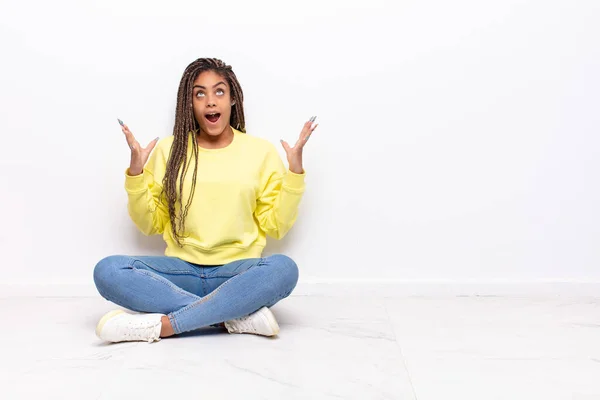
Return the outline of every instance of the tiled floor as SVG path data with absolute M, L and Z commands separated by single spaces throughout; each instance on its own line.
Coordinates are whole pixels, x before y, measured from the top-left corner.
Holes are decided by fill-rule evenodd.
M 0 399 L 159 399 L 166 398 L 229 399 L 519 399 L 600 399 L 600 298 L 518 297 L 411 297 L 406 298 L 293 296 L 272 308 L 282 328 L 279 338 L 271 339 L 247 335 L 233 335 L 210 329 L 150 344 L 140 343 L 103 344 L 93 333 L 98 318 L 114 306 L 100 298 L 0 298 L 0 310 L 4 318 L 0 348 Z

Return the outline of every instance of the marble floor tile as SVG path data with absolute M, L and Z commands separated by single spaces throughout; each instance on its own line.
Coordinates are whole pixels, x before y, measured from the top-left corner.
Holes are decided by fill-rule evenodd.
M 394 399 L 414 399 L 412 388 L 382 299 L 370 299 L 293 296 L 272 308 L 281 326 L 281 333 L 276 339 L 247 335 L 230 335 L 221 330 L 210 328 L 153 343 L 132 343 L 104 344 L 94 336 L 94 327 L 100 316 L 115 306 L 99 298 L 9 298 L 0 300 L 0 310 L 20 328 L 4 333 L 0 346 L 3 356 L 0 371 L 7 398 L 106 399 L 155 398 L 193 396 L 220 399 Z
M 600 399 L 600 306 L 600 299 L 586 298 L 568 298 L 433 297 L 425 298 L 386 299 L 385 303 L 418 400 L 446 398 L 477 399 L 566 399 L 587 398 Z
M 98 318 L 115 306 L 100 298 L 47 298 L 25 297 L 0 299 L 0 310 L 13 329 L 3 329 L 0 344 L 0 382 L 6 399 L 113 399 L 183 397 L 224 399 L 474 399 L 600 399 L 600 299 L 587 297 L 575 298 L 549 297 L 391 297 L 358 296 L 293 296 L 276 305 L 273 310 L 282 328 L 277 339 L 247 335 L 230 335 L 219 329 L 208 328 L 155 343 L 104 344 L 93 334 Z

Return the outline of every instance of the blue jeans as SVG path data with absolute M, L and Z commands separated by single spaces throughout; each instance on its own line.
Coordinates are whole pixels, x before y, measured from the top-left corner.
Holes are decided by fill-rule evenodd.
M 189 263 L 178 258 L 163 256 L 146 256 L 136 257 L 117 255 L 104 258 L 94 268 L 94 282 L 102 297 L 125 308 L 139 312 L 166 314 L 176 334 L 216 324 L 250 314 L 264 306 L 270 307 L 290 294 L 297 284 L 298 270 L 296 263 L 289 257 L 277 254 L 268 257 L 238 260 L 221 266 L 206 266 Z

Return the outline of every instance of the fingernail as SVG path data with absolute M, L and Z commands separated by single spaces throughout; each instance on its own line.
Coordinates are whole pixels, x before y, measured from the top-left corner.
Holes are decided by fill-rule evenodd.
M 158 141 L 159 139 L 159 137 L 157 137 L 154 139 Z
M 124 125 L 124 122 L 122 120 L 118 119 L 119 124 L 122 126 Z

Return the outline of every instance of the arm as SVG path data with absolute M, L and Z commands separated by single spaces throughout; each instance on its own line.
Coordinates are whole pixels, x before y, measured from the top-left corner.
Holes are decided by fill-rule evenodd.
M 306 173 L 298 174 L 290 171 L 286 171 L 282 161 L 274 148 L 273 148 L 266 157 L 264 167 L 261 176 L 261 181 L 262 189 L 258 197 L 255 211 L 255 215 L 261 229 L 270 236 L 276 239 L 280 239 L 284 237 L 293 226 L 297 218 L 299 205 L 303 196 L 305 185 L 304 179 Z
M 305 189 L 304 179 L 305 175 L 302 159 L 303 149 L 307 141 L 318 125 L 312 125 L 317 117 L 313 117 L 305 123 L 296 144 L 292 147 L 285 141 L 281 141 L 289 163 L 289 170 L 286 171 L 279 156 L 274 148 L 270 149 L 265 161 L 266 166 L 261 175 L 262 190 L 257 201 L 255 215 L 261 228 L 270 236 L 279 239 L 284 237 L 296 221 L 299 205 Z
M 169 219 L 168 210 L 165 198 L 159 199 L 162 190 L 162 186 L 160 181 L 166 167 L 166 159 L 160 145 L 156 149 L 151 155 L 147 164 L 143 169 L 142 173 L 137 175 L 131 175 L 130 168 L 125 171 L 125 187 L 128 198 L 128 212 L 133 222 L 142 233 L 146 235 L 162 234 Z

